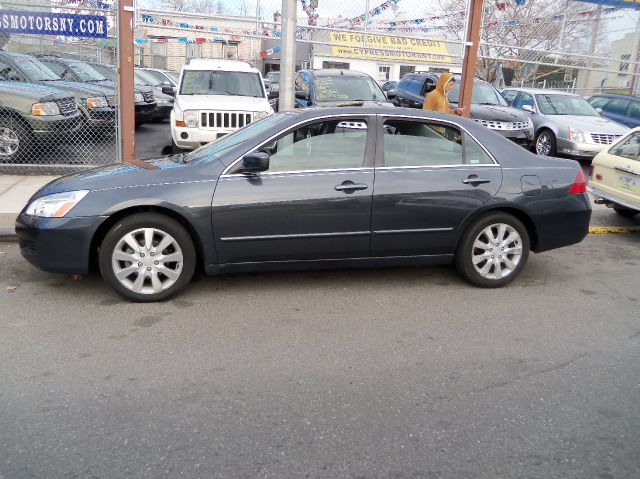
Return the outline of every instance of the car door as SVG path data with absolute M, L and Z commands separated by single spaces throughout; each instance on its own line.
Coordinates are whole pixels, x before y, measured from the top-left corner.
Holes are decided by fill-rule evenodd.
M 413 75 L 406 75 L 400 82 L 398 86 L 397 102 L 397 106 L 404 107 L 408 106 L 408 102 L 407 98 L 409 94 L 408 90 L 413 78 Z
M 380 256 L 430 255 L 451 253 L 456 231 L 467 216 L 495 196 L 501 185 L 502 179 L 502 169 L 479 144 L 467 133 L 452 124 L 419 118 L 380 116 L 379 121 L 376 154 L 376 176 L 373 200 L 371 256 Z
M 271 154 L 268 171 L 254 175 L 246 175 L 239 172 L 242 160 L 237 160 L 220 178 L 212 202 L 212 221 L 216 245 L 221 263 L 338 259 L 367 257 L 369 253 L 371 209 L 374 176 L 373 159 L 375 144 L 375 116 L 353 116 L 333 115 L 322 119 L 310 121 L 286 131 L 254 149 Z

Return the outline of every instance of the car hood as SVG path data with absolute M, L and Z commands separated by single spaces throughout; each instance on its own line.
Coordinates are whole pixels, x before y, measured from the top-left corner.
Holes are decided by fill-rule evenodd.
M 202 176 L 194 171 L 193 178 L 183 174 L 176 177 L 177 170 L 184 171 L 188 169 L 194 170 L 193 165 L 172 161 L 171 157 L 163 157 L 146 161 L 148 169 L 131 163 L 118 163 L 64 176 L 54 180 L 41 189 L 32 199 L 51 194 L 69 191 L 82 190 L 95 191 L 99 190 L 165 183 L 170 183 L 176 181 L 185 181 L 196 180 Z
M 70 95 L 63 90 L 57 89 L 43 85 L 37 84 L 28 84 L 11 81 L 2 81 L 0 84 L 0 92 L 23 97 L 37 99 L 44 99 L 50 97 L 67 97 Z
M 618 123 L 603 117 L 597 116 L 571 115 L 546 115 L 544 116 L 562 125 L 578 129 L 587 132 L 611 134 L 621 135 L 625 133 L 629 130 L 627 127 L 623 126 Z
M 471 104 L 470 118 L 491 121 L 516 122 L 525 122 L 528 120 L 528 116 L 520 110 L 508 106 L 492 105 L 487 105 Z
M 62 89 L 69 91 L 78 96 L 81 97 L 104 96 L 115 95 L 115 90 L 113 89 L 97 85 L 74 82 L 63 80 L 58 80 L 60 81 L 47 82 L 45 86 Z
M 270 107 L 267 98 L 261 97 L 229 96 L 231 95 L 180 95 L 179 93 L 175 102 L 176 106 L 182 111 L 189 110 L 200 110 L 202 109 L 240 111 L 261 111 L 270 112 Z

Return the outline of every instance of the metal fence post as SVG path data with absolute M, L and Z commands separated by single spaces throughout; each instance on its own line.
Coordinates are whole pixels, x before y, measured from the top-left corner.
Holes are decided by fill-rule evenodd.
M 295 52 L 296 46 L 297 4 L 296 0 L 282 0 L 282 11 L 281 36 L 282 40 L 281 44 L 282 48 L 281 61 L 280 86 L 279 99 L 279 111 L 294 110 L 294 79 L 296 55 Z

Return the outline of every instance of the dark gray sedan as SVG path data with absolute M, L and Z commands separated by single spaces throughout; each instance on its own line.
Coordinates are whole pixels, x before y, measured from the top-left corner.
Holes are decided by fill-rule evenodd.
M 137 301 L 165 300 L 187 286 L 196 268 L 211 274 L 240 271 L 410 265 L 454 264 L 465 279 L 481 287 L 501 287 L 514 279 L 524 267 L 530 251 L 539 252 L 580 242 L 587 233 L 591 211 L 582 170 L 575 161 L 538 157 L 475 122 L 457 117 L 407 109 L 345 107 L 291 112 L 270 116 L 193 152 L 155 160 L 142 165 L 118 164 L 56 179 L 35 194 L 16 221 L 22 255 L 45 271 L 85 274 L 97 265 L 108 284 L 124 297 Z

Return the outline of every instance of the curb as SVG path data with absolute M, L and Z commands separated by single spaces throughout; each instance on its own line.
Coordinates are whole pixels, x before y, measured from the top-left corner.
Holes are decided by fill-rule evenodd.
M 18 237 L 15 232 L 16 231 L 12 228 L 0 228 L 0 242 L 16 242 L 18 241 Z
M 593 226 L 589 228 L 589 234 L 619 234 L 636 233 L 640 232 L 640 226 L 624 227 L 611 227 Z

